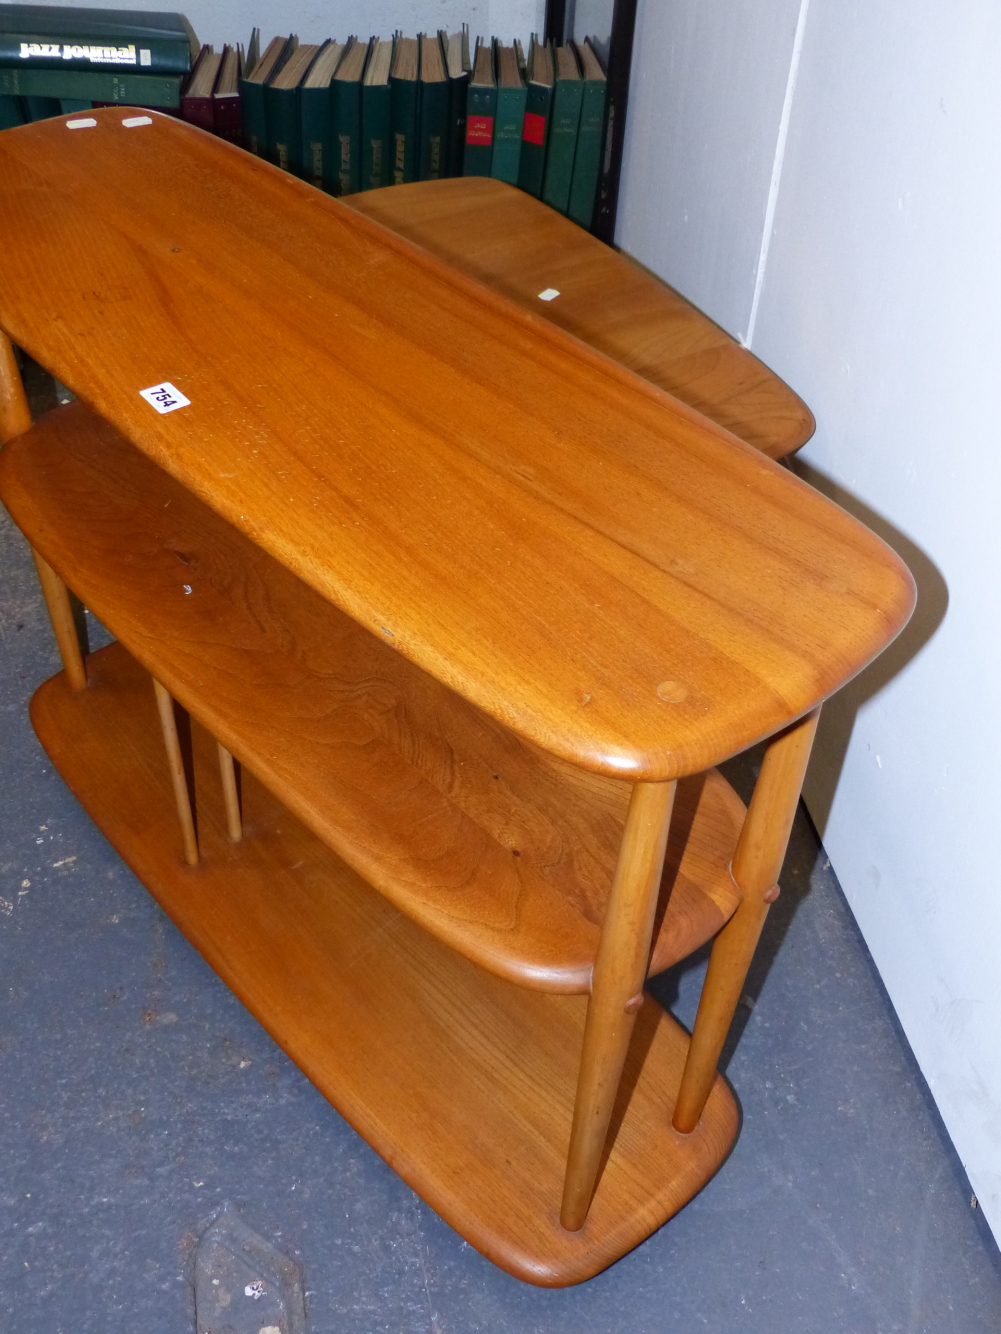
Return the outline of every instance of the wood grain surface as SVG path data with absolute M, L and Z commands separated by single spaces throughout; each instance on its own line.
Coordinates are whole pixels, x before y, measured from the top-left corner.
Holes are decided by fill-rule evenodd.
M 575 769 L 517 738 L 357 625 L 204 505 L 80 403 L 52 411 L 0 452 L 0 492 L 15 520 L 84 601 L 167 689 L 348 863 L 440 938 L 492 970 L 534 986 L 557 991 L 587 991 L 620 846 L 632 784 Z M 714 770 L 681 782 L 659 901 L 651 973 L 680 960 L 718 931 L 740 902 L 728 868 L 744 818 L 744 805 Z
M 816 425 L 808 407 L 779 377 L 670 286 L 537 199 L 501 181 L 483 177 L 458 177 L 383 188 L 343 197 L 341 202 L 387 227 L 652 382 L 772 458 L 780 458 L 800 448 L 812 435 Z M 553 289 L 559 294 L 547 302 L 540 300 L 540 293 Z
M 153 459 L 331 602 L 430 674 L 542 749 L 597 772 L 657 782 L 700 771 L 802 715 L 864 666 L 900 629 L 913 606 L 913 581 L 894 554 L 852 518 L 769 460 L 639 377 L 322 193 L 221 141 L 163 115 L 133 130 L 118 107 L 95 112 L 96 127 L 72 133 L 60 117 L 0 135 L 0 240 L 4 266 L 0 326 Z M 191 405 L 161 416 L 139 394 L 167 380 Z
M 650 997 L 640 1010 L 612 1123 L 611 1140 L 587 1223 L 576 1233 L 559 1225 L 559 1208 L 586 1005 L 584 998 L 543 995 L 492 977 L 435 941 L 366 885 L 248 774 L 244 786 L 245 839 L 235 844 L 228 838 L 213 741 L 194 727 L 201 858 L 197 867 L 186 867 L 149 678 L 117 643 L 89 657 L 89 689 L 74 693 L 61 674 L 43 685 L 32 700 L 32 719 L 44 747 L 92 818 L 193 944 L 297 1064 L 365 1139 L 436 1211 L 489 1259 L 526 1281 L 552 1287 L 578 1282 L 604 1268 L 649 1235 L 698 1191 L 723 1160 L 737 1130 L 737 1108 L 724 1082 L 718 1078 L 696 1133 L 684 1137 L 671 1129 L 671 1115 L 688 1038 Z

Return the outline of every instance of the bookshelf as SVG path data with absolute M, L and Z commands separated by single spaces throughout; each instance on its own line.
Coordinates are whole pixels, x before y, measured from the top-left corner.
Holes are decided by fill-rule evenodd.
M 735 1100 L 714 1065 L 780 868 L 821 701 L 875 655 L 907 619 L 914 596 L 907 570 L 871 533 L 769 460 L 594 351 L 305 184 L 167 117 L 136 128 L 110 109 L 84 134 L 51 120 L 0 138 L 0 234 L 8 260 L 0 326 L 81 398 L 28 426 L 11 358 L 0 364 L 0 494 L 37 552 L 56 626 L 65 627 L 66 579 L 119 638 L 85 662 L 64 633 L 65 670 L 35 692 L 31 717 L 44 746 L 87 810 L 181 929 L 361 1135 L 475 1247 L 525 1281 L 555 1286 L 582 1281 L 637 1244 L 694 1195 L 724 1159 L 738 1127 Z M 715 937 L 709 978 L 692 1040 L 641 988 L 649 971 Z M 160 735 L 175 740 L 175 713 L 157 714 L 151 675 L 192 719 L 191 774 L 174 792 Z M 762 737 L 772 738 L 748 813 L 712 766 Z M 243 806 L 237 826 L 219 778 L 219 745 L 242 764 Z M 185 811 L 193 783 L 197 862 L 191 866 L 173 806 Z

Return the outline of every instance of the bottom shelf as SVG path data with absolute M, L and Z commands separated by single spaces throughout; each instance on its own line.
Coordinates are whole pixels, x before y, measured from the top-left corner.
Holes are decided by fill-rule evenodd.
M 486 972 L 435 940 L 369 887 L 247 773 L 243 779 L 245 839 L 235 846 L 228 840 L 212 740 L 193 725 L 201 863 L 185 866 L 149 675 L 116 643 L 88 658 L 89 688 L 76 694 L 59 674 L 42 685 L 31 702 L 32 723 L 49 756 L 92 818 L 195 947 L 344 1117 L 428 1204 L 489 1259 L 524 1281 L 559 1287 L 591 1277 L 638 1244 L 687 1202 L 720 1166 L 737 1132 L 734 1097 L 718 1077 L 699 1127 L 688 1137 L 674 1132 L 670 1119 L 689 1040 L 650 997 L 638 1016 L 605 1161 L 586 1225 L 570 1234 L 559 1224 L 559 1209 L 587 998 L 529 991 Z

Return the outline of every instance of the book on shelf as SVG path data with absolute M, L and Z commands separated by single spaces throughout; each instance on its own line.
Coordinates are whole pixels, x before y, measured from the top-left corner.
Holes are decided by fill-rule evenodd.
M 491 172 L 497 92 L 493 64 L 492 44 L 478 39 L 467 92 L 467 109 L 463 167 L 463 175 L 489 176 Z
M 368 63 L 362 83 L 362 189 L 382 188 L 390 183 L 391 160 L 392 156 L 390 141 L 391 113 L 390 75 L 393 51 L 393 41 L 372 39 Z
M 354 193 L 362 189 L 362 127 L 361 84 L 371 44 L 351 36 L 335 74 L 331 90 L 334 149 L 336 157 L 336 193 L 341 195 Z
M 583 87 L 580 116 L 567 213 L 570 218 L 585 228 L 591 228 L 594 213 L 604 137 L 606 96 L 606 75 L 601 63 L 588 41 L 576 47 L 583 75 Z
M 180 108 L 183 77 L 134 74 L 130 72 L 98 70 L 0 67 L 0 95 L 40 98 L 86 100 L 111 104 L 125 104 L 158 108 Z
M 214 110 L 213 95 L 223 58 L 222 52 L 215 52 L 211 45 L 204 45 L 201 49 L 191 76 L 183 95 L 181 105 L 182 115 L 185 120 L 210 132 L 214 131 Z
M 570 45 L 558 47 L 555 52 L 555 81 L 542 198 L 545 203 L 565 214 L 568 207 L 583 92 L 583 82 L 574 48 Z
M 517 47 L 496 44 L 496 106 L 491 176 L 513 185 L 518 185 L 523 128 L 526 105 L 526 87 L 522 77 Z
M 182 14 L 27 4 L 0 4 L 0 65 L 64 71 L 127 70 L 163 75 L 187 75 L 199 48 L 190 25 Z
M 446 171 L 449 176 L 462 175 L 464 140 L 465 136 L 467 91 L 471 68 L 468 24 L 463 24 L 460 32 L 450 34 L 440 33 L 449 83 L 449 128 L 446 155 Z
M 518 184 L 522 190 L 538 198 L 542 192 L 554 86 L 554 66 L 552 48 L 549 43 L 540 43 L 537 34 L 532 35 L 527 63 L 526 107 L 523 124 Z
M 239 85 L 243 62 L 243 47 L 226 45 L 223 50 L 220 69 L 212 97 L 214 130 L 219 137 L 238 144 L 242 143 L 242 115 Z
M 58 116 L 62 114 L 61 100 L 57 98 L 28 96 L 24 98 L 29 121 L 33 122 Z
M 391 179 L 394 184 L 410 183 L 416 179 L 417 159 L 419 46 L 417 38 L 408 38 L 398 35 L 395 41 L 390 80 L 390 107 L 391 125 L 390 132 L 392 148 Z
M 317 44 L 302 44 L 297 46 L 279 71 L 265 86 L 264 92 L 267 133 L 267 158 L 275 166 L 294 175 L 300 175 L 301 168 L 300 86 L 321 47 Z
M 332 193 L 336 192 L 338 157 L 336 152 L 333 126 L 331 81 L 345 50 L 345 44 L 333 40 L 325 42 L 300 86 L 300 123 L 301 141 L 300 158 L 303 178 L 317 187 Z
M 22 98 L 9 95 L 0 95 L 0 131 L 22 125 L 29 120 Z
M 441 42 L 439 36 L 429 37 L 422 34 L 419 39 L 420 49 L 420 78 L 419 133 L 417 175 L 420 180 L 437 179 L 446 175 L 449 126 L 449 82 Z
M 239 84 L 243 112 L 244 146 L 255 155 L 265 157 L 267 149 L 267 128 L 265 102 L 265 89 L 268 81 L 274 77 L 298 45 L 298 37 L 274 37 L 261 57 L 251 65 L 248 54 L 248 66 Z M 255 28 L 248 51 L 254 50 L 259 43 L 259 30 Z

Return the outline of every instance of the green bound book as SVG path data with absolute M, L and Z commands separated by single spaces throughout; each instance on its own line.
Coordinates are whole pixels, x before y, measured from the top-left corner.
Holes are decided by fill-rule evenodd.
M 336 193 L 337 175 L 337 160 L 333 130 L 331 82 L 346 45 L 335 41 L 327 41 L 322 47 L 302 83 L 300 91 L 301 173 L 304 179 L 330 193 Z
M 18 97 L 4 95 L 0 97 L 0 131 L 10 128 L 14 128 L 27 122 L 28 117 L 22 99 Z
M 555 56 L 555 81 L 542 200 L 562 213 L 566 213 L 568 207 L 583 91 L 583 83 L 574 49 L 570 46 L 556 48 Z
M 59 98 L 26 96 L 24 100 L 29 121 L 34 122 L 60 116 L 62 112 L 61 102 Z
M 464 141 L 465 135 L 467 89 L 471 70 L 468 24 L 464 24 L 460 32 L 449 35 L 441 34 L 449 85 L 449 126 L 446 156 L 446 175 L 451 176 L 462 175 Z
M 239 84 L 243 116 L 243 145 L 253 154 L 264 157 L 267 149 L 267 129 L 265 103 L 265 89 L 267 84 L 279 71 L 298 45 L 298 38 L 294 36 L 273 38 L 259 60 L 251 66 L 248 59 L 248 67 Z M 259 34 L 256 28 L 251 43 L 252 49 Z
M 449 85 L 440 38 L 420 35 L 420 94 L 419 117 L 418 180 L 438 179 L 447 175 L 447 159 L 449 124 Z
M 76 114 L 89 111 L 93 109 L 93 104 L 90 100 L 76 99 L 59 99 L 60 105 L 60 112 L 65 115 Z
M 200 45 L 182 14 L 27 4 L 0 4 L 0 65 L 24 68 L 87 71 L 114 71 L 183 76 L 189 72 Z
M 567 215 L 583 227 L 590 229 L 593 217 L 602 153 L 606 96 L 606 76 L 599 60 L 588 42 L 576 48 L 583 73 L 583 88 L 581 110 Z
M 514 185 L 518 185 L 524 117 L 526 106 L 526 89 L 520 70 L 515 47 L 497 45 L 496 50 L 497 91 L 491 176 Z
M 391 108 L 390 75 L 393 50 L 393 41 L 373 39 L 362 84 L 362 189 L 382 188 L 390 183 L 390 167 L 392 155 L 390 142 Z
M 300 175 L 301 169 L 300 86 L 320 48 L 314 44 L 303 44 L 297 48 L 274 77 L 265 86 L 264 92 L 267 129 L 267 158 L 274 165 L 294 175 Z
M 540 44 L 536 35 L 532 34 L 527 65 L 526 108 L 524 118 L 518 183 L 521 189 L 538 198 L 542 192 L 553 95 L 554 69 L 552 50 L 548 44 Z
M 463 167 L 463 175 L 489 176 L 491 171 L 497 91 L 493 67 L 492 46 L 478 38 L 474 63 L 467 90 L 467 109 Z
M 398 36 L 395 43 L 390 81 L 391 105 L 391 137 L 392 151 L 391 180 L 393 184 L 409 183 L 416 179 L 417 167 L 419 49 L 417 39 Z
M 336 154 L 337 194 L 344 195 L 354 193 L 362 189 L 362 129 L 361 84 L 371 44 L 352 37 L 337 70 L 331 90 L 334 146 Z
M 179 76 L 148 76 L 118 72 L 29 68 L 0 68 L 0 95 L 22 96 L 29 98 L 74 99 L 175 109 L 180 107 L 183 79 Z

